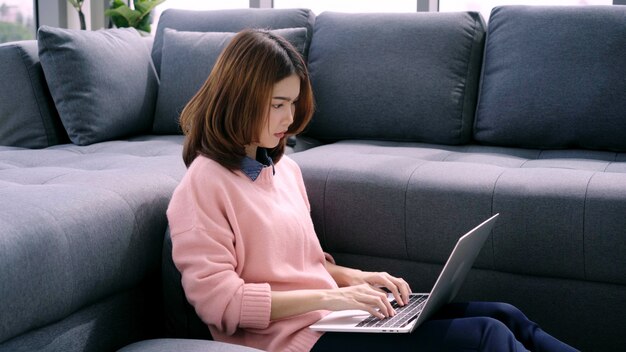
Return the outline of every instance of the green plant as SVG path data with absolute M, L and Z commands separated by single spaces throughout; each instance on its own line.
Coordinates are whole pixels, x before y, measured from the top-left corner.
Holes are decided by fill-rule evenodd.
M 68 0 L 68 1 L 77 11 L 79 16 L 80 24 L 80 28 L 83 30 L 87 29 L 86 28 L 85 17 L 83 12 L 82 11 L 82 6 L 84 2 L 84 0 Z
M 105 11 L 105 15 L 109 17 L 114 25 L 119 28 L 122 27 L 132 27 L 138 30 L 149 34 L 151 30 L 151 13 L 154 8 L 166 0 L 133 0 L 133 8 L 130 7 L 130 0 L 127 5 L 123 0 L 113 0 L 109 8 Z

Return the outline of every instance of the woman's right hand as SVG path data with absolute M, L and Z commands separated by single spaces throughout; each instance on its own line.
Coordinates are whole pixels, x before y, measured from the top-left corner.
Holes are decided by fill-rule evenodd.
M 366 311 L 375 316 L 381 319 L 388 317 L 394 316 L 395 312 L 387 298 L 387 294 L 382 290 L 375 288 L 368 284 L 359 285 L 344 287 L 336 289 L 326 290 L 322 300 L 322 305 L 327 308 L 324 309 L 334 311 L 356 309 Z

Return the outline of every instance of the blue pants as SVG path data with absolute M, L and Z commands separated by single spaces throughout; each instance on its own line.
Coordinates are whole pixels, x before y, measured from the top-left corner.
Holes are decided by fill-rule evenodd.
M 479 302 L 455 303 L 445 306 L 434 316 L 410 334 L 333 333 L 329 332 L 324 334 L 311 350 L 315 352 L 322 351 L 494 351 L 498 352 L 509 351 L 578 351 L 546 333 L 514 306 L 502 303 Z

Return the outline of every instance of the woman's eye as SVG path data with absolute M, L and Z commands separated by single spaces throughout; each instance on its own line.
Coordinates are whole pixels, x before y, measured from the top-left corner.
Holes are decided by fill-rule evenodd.
M 272 107 L 276 109 L 278 109 L 282 107 L 282 104 L 272 104 Z

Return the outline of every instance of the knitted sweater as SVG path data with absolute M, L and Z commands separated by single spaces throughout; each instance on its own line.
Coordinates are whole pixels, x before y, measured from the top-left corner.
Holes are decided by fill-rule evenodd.
M 324 316 L 325 311 L 316 311 L 270 322 L 271 291 L 336 288 L 336 283 L 325 268 L 325 255 L 316 236 L 309 212 L 310 208 L 300 169 L 294 161 L 285 155 L 274 167 L 264 167 L 254 182 L 241 171 L 231 172 L 212 160 L 199 156 L 193 162 L 173 195 L 167 212 L 173 245 L 173 260 L 182 275 L 182 283 L 187 298 L 203 321 L 207 324 L 215 340 L 248 346 L 270 351 L 309 351 L 321 335 L 307 327 Z

